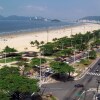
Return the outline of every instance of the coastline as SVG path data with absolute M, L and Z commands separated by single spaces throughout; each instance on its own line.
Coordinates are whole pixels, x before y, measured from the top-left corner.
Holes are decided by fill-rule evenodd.
M 33 51 L 37 51 L 39 50 L 35 47 L 31 47 L 30 42 L 33 41 L 38 40 L 40 43 L 40 41 L 44 41 L 46 44 L 47 40 L 49 42 L 51 42 L 53 38 L 60 38 L 66 36 L 70 37 L 71 33 L 73 35 L 77 34 L 81 32 L 83 34 L 87 32 L 87 31 L 91 31 L 95 30 L 100 29 L 100 25 L 99 24 L 95 24 L 87 23 L 87 24 L 72 26 L 66 27 L 62 27 L 55 29 L 49 29 L 41 31 L 29 32 L 23 32 L 16 34 L 7 34 L 1 35 L 0 33 L 0 43 L 1 45 L 0 50 L 1 52 L 3 48 L 4 50 L 4 47 L 8 45 L 9 47 L 13 47 L 19 51 Z M 8 41 L 4 41 L 5 38 Z M 26 50 L 25 49 L 25 48 L 29 48 Z
M 23 30 L 8 32 L 4 32 L 0 33 L 0 37 L 4 37 L 15 36 L 23 35 L 33 33 L 37 33 L 49 31 L 56 30 L 63 29 L 67 28 L 65 29 L 69 28 L 73 28 L 78 26 L 85 25 L 82 23 L 77 23 L 79 24 L 66 25 L 54 27 L 47 27 L 41 28 L 37 29 L 39 28 L 35 29 L 31 29 Z M 4 34 L 3 35 L 3 33 L 4 33 Z

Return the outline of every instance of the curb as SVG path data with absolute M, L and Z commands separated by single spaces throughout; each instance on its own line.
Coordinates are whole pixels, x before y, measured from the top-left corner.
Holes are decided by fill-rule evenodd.
M 81 74 L 77 77 L 73 80 L 79 80 L 83 78 L 87 73 L 90 69 L 90 68 L 94 68 L 92 67 L 97 63 L 100 58 L 97 58 L 97 59 L 87 67 L 89 68 L 85 70 L 81 73 L 83 74 Z

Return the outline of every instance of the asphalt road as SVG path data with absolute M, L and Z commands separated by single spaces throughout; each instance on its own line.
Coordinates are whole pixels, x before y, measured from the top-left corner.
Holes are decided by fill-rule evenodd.
M 60 82 L 53 83 L 49 84 L 42 85 L 41 91 L 44 93 L 51 93 L 57 97 L 58 99 L 59 100 L 92 100 L 93 97 L 93 91 L 91 96 L 86 95 L 88 96 L 85 97 L 89 99 L 84 99 L 85 95 L 84 93 L 82 99 L 81 96 L 83 92 L 88 90 L 92 88 L 97 88 L 97 79 L 100 79 L 100 65 L 97 64 L 100 63 L 100 58 L 96 63 L 88 72 L 82 79 L 74 81 Z M 84 88 L 75 88 L 74 85 L 77 84 L 79 84 L 77 83 L 85 85 L 84 86 Z M 96 70 L 99 70 L 99 72 L 96 72 Z

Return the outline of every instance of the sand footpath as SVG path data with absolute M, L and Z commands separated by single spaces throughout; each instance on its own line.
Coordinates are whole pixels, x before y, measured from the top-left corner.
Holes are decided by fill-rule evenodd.
M 68 38 L 71 34 L 72 32 L 72 36 L 73 35 L 80 32 L 83 34 L 88 31 L 92 31 L 95 30 L 100 29 L 100 25 L 96 24 L 92 24 L 86 23 L 88 24 L 78 26 L 70 27 L 68 27 L 60 29 L 50 30 L 39 32 L 33 32 L 25 34 L 23 33 L 24 34 L 12 35 L 4 36 L 2 37 L 1 35 L 0 40 L 0 50 L 1 52 L 3 48 L 4 50 L 4 47 L 8 45 L 9 47 L 13 47 L 19 51 L 37 51 L 37 48 L 35 47 L 31 47 L 30 42 L 33 41 L 38 40 L 39 42 L 42 41 L 47 42 L 48 40 L 48 42 L 52 41 L 53 38 L 60 38 L 66 36 L 68 36 Z M 25 49 L 26 48 L 28 49 Z

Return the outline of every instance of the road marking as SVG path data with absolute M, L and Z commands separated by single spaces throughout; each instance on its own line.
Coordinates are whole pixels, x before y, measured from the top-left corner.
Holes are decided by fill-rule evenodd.
M 80 100 L 82 98 L 80 98 L 85 92 L 96 91 L 96 89 L 95 88 L 91 88 L 87 90 L 82 92 L 81 96 L 77 99 Z
M 100 76 L 100 73 L 99 73 L 87 72 L 88 75 Z
M 100 58 L 97 58 L 97 59 L 87 67 L 89 68 L 85 70 L 82 72 L 83 73 L 78 76 L 80 77 L 77 77 L 73 80 L 79 80 L 83 78 L 88 72 L 90 69 L 88 69 L 94 67 L 94 66 L 100 59 Z

